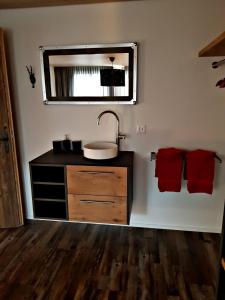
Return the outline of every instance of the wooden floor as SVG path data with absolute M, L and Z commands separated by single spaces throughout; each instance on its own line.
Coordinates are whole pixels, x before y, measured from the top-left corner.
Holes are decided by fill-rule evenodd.
M 18 229 L 0 230 L 0 300 L 30 300 L 35 299 L 52 300 L 69 299 L 81 300 L 148 300 L 153 299 L 164 300 L 209 300 L 214 299 L 219 242 L 219 234 L 204 234 L 176 231 L 155 230 L 123 227 L 52 222 L 36 221 Z

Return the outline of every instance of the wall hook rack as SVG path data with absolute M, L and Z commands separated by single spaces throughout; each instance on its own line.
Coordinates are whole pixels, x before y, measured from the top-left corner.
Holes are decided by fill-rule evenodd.
M 220 162 L 218 163 L 222 163 L 222 159 L 217 155 L 215 155 L 215 158 Z
M 216 69 L 217 68 L 222 65 L 225 64 L 225 59 L 224 59 L 222 60 L 221 60 L 217 62 L 213 62 L 212 64 L 212 68 Z
M 29 75 L 30 81 L 32 85 L 32 88 L 36 87 L 35 86 L 36 80 L 35 75 L 33 71 L 32 66 L 28 67 L 27 65 L 26 67 L 27 71 Z
M 156 160 L 156 152 L 151 152 L 150 159 L 151 161 Z

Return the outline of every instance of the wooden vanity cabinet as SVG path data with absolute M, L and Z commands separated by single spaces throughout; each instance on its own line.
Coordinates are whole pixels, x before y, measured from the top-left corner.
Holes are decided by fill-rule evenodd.
M 30 167 L 34 214 L 34 218 L 47 219 L 59 219 L 73 221 L 104 223 L 115 224 L 129 224 L 133 194 L 133 152 L 129 151 L 122 151 L 118 157 L 107 161 L 98 161 L 88 160 L 79 154 L 54 154 L 52 150 L 46 153 L 30 162 Z

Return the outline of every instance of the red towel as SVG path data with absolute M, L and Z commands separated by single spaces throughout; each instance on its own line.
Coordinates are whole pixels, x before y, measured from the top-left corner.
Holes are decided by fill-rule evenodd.
M 159 150 L 156 157 L 156 165 L 155 176 L 158 177 L 158 187 L 161 193 L 162 192 L 178 192 L 182 189 L 181 188 L 182 166 L 184 150 L 173 148 L 167 148 L 163 149 L 159 149 Z
M 187 188 L 190 194 L 191 193 L 205 193 L 212 194 L 213 190 L 214 171 L 215 167 L 215 152 L 208 151 L 204 150 L 194 150 L 196 151 L 191 151 L 187 153 L 186 158 L 186 168 Z

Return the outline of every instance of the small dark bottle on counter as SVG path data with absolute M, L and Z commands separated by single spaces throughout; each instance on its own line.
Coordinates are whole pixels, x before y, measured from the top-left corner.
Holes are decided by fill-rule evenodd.
M 82 152 L 82 144 L 81 140 L 76 140 L 78 141 L 72 141 L 72 152 L 77 154 L 81 154 Z
M 53 143 L 53 152 L 56 154 L 62 153 L 63 152 L 62 145 L 62 140 L 55 140 L 51 143 Z
M 66 152 L 70 152 L 71 150 L 71 142 L 67 134 L 65 137 L 65 140 L 62 141 L 63 151 Z

